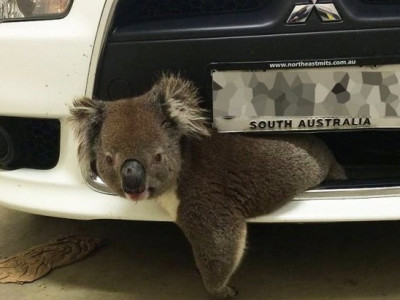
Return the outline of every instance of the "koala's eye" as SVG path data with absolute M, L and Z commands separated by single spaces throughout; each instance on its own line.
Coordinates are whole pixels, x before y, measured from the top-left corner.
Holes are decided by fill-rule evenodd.
M 154 160 L 157 164 L 158 163 L 162 162 L 163 157 L 161 153 L 157 153 L 154 158 Z
M 114 162 L 112 157 L 110 156 L 112 155 L 107 155 L 106 157 L 106 161 L 109 165 L 113 165 Z

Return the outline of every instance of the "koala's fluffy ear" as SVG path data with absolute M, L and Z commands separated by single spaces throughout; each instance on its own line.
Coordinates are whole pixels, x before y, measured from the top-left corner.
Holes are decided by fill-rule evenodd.
M 104 117 L 105 104 L 101 101 L 95 101 L 84 97 L 83 99 L 75 100 L 70 111 L 72 115 L 68 119 L 72 126 L 79 145 L 78 150 L 79 161 L 89 163 L 94 159 L 94 145 L 99 134 Z
M 164 110 L 169 118 L 176 124 L 182 135 L 197 137 L 210 135 L 205 116 L 205 110 L 199 107 L 199 103 L 200 101 L 197 90 L 194 84 L 177 76 L 164 74 L 159 81 L 159 82 L 154 85 L 151 92 L 153 92 L 157 95 L 161 95 L 161 100 Z

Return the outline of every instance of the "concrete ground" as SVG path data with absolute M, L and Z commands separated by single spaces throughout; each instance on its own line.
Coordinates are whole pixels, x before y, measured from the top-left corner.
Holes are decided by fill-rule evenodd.
M 25 285 L 9 284 L 0 285 L 0 299 L 34 300 L 39 299 L 100 299 L 185 300 L 208 299 L 195 268 L 188 243 L 174 224 L 101 220 L 95 221 L 79 221 L 42 217 L 13 211 L 0 207 L 0 257 L 10 256 L 20 251 L 45 242 L 61 234 L 76 234 L 103 237 L 110 242 L 84 260 L 55 270 L 40 280 Z M 400 299 L 400 222 L 381 222 L 375 223 L 309 224 L 283 224 L 249 225 L 249 249 L 241 266 L 231 283 L 239 289 L 238 299 L 319 299 Z

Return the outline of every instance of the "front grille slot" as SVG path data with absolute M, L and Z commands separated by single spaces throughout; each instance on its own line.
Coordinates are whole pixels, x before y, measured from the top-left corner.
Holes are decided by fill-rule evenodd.
M 118 6 L 117 11 L 118 19 L 114 20 L 120 25 L 123 25 L 157 20 L 183 18 L 204 15 L 209 15 L 227 13 L 237 13 L 255 10 L 261 7 L 265 4 L 265 0 L 225 0 L 221 1 L 209 0 L 189 0 L 185 1 L 179 0 L 121 0 Z
M 59 158 L 60 146 L 60 123 L 58 120 L 26 118 L 0 117 L 1 150 L 0 161 L 0 168 L 7 169 L 29 168 L 34 169 L 52 169 L 57 163 Z

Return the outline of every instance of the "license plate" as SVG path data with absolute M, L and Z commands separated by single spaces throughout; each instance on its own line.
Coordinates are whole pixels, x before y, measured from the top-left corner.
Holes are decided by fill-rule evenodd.
M 400 128 L 400 64 L 376 67 L 362 66 L 297 69 L 273 69 L 261 71 L 225 70 L 216 70 L 212 72 L 213 90 L 213 123 L 219 132 L 278 131 L 296 131 L 345 130 L 383 128 Z

